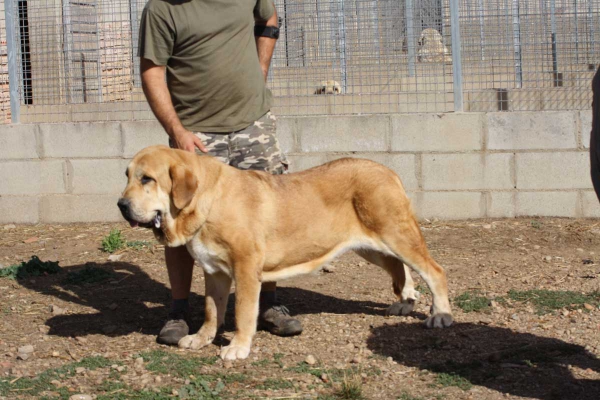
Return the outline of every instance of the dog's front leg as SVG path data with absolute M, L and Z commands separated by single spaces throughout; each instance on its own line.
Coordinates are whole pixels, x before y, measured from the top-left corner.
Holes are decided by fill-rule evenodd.
M 222 348 L 220 355 L 222 359 L 227 360 L 246 359 L 249 354 L 253 337 L 256 331 L 259 308 L 259 299 L 261 287 L 260 276 L 260 263 L 246 260 L 235 264 L 234 271 L 234 277 L 236 285 L 235 296 L 236 299 L 235 310 L 236 332 L 229 346 Z
M 224 318 L 231 285 L 231 277 L 221 272 L 210 274 L 205 271 L 205 319 L 201 328 L 196 334 L 183 337 L 178 344 L 180 348 L 198 349 L 206 346 L 212 343 L 216 335 L 218 329 L 224 322 Z

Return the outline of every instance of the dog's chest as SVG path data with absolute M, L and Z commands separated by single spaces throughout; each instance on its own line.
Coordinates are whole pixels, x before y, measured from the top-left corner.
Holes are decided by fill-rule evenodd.
M 187 248 L 190 254 L 199 265 L 203 268 L 205 272 L 211 275 L 220 272 L 230 275 L 230 270 L 227 264 L 222 259 L 218 257 L 216 252 L 212 250 L 203 243 L 196 237 L 186 245 Z

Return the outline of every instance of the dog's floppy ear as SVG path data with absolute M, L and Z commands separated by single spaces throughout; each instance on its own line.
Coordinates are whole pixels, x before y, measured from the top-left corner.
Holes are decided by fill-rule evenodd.
M 196 177 L 190 169 L 180 164 L 176 164 L 170 167 L 170 175 L 172 182 L 172 188 L 171 193 L 174 205 L 180 210 L 188 206 L 193 198 L 198 185 L 198 182 Z

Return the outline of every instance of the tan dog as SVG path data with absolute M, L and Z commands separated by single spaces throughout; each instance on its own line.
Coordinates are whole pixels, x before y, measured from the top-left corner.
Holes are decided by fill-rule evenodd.
M 223 322 L 232 279 L 236 282 L 236 331 L 230 345 L 221 349 L 221 358 L 230 360 L 247 358 L 257 326 L 258 304 L 262 281 L 275 281 L 312 272 L 345 250 L 353 249 L 368 260 L 384 268 L 392 277 L 393 290 L 400 300 L 388 309 L 388 314 L 406 314 L 412 311 L 417 295 L 405 264 L 417 271 L 428 285 L 433 295 L 432 315 L 426 321 L 426 326 L 442 328 L 451 325 L 452 319 L 448 298 L 445 271 L 430 257 L 400 180 L 393 171 L 372 161 L 357 159 L 341 159 L 303 172 L 286 175 L 271 175 L 264 172 L 244 171 L 228 166 L 213 158 L 160 146 L 153 146 L 139 152 L 127 168 L 128 183 L 119 204 L 122 214 L 131 224 L 152 228 L 158 240 L 168 246 L 186 246 L 192 256 L 205 271 L 205 321 L 198 333 L 181 338 L 179 347 L 197 349 L 212 343 L 218 328 Z
M 327 81 L 322 81 L 315 91 L 314 94 L 340 94 L 342 91 L 341 85 L 337 81 L 333 80 L 329 80 Z
M 441 34 L 435 29 L 428 28 L 423 30 L 419 39 L 418 62 L 452 62 L 452 58 L 449 54 L 447 47 L 443 43 L 443 39 Z

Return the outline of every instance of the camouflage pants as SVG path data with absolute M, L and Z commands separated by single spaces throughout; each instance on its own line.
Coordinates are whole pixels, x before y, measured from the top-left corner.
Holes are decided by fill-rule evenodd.
M 213 156 L 227 164 L 240 169 L 265 171 L 274 174 L 281 174 L 286 173 L 288 165 L 287 159 L 281 150 L 276 135 L 276 117 L 269 112 L 243 130 L 230 133 L 213 133 L 195 132 L 194 134 L 201 139 L 208 151 L 208 155 Z M 197 154 L 202 155 L 206 154 L 196 149 Z M 170 146 L 174 148 L 174 143 L 170 140 Z

